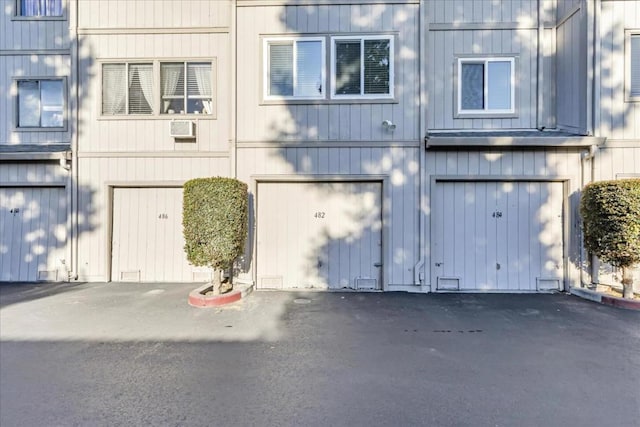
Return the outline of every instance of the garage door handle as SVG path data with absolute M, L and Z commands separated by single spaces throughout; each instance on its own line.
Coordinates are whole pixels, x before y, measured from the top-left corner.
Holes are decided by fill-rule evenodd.
M 383 264 L 381 262 L 377 262 L 373 264 L 375 268 L 376 267 L 382 267 Z

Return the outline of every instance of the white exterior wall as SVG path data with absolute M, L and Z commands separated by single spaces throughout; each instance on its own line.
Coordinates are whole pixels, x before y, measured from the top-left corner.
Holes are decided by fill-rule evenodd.
M 69 23 L 68 24 L 69 12 L 69 4 L 71 0 L 62 0 L 63 6 L 63 15 L 61 18 L 45 19 L 32 19 L 16 16 L 16 0 L 0 0 L 0 51 L 5 50 L 51 50 L 68 49 L 70 44 Z

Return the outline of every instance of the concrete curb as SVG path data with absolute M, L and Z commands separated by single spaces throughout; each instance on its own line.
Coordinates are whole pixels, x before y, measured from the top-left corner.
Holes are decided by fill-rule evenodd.
M 201 293 L 212 286 L 208 284 L 204 285 L 195 289 L 189 293 L 188 300 L 189 305 L 200 308 L 220 306 L 236 302 L 245 297 L 253 291 L 253 285 L 238 284 L 234 285 L 234 290 L 225 294 L 213 296 L 206 296 Z
M 635 310 L 640 310 L 640 300 L 630 300 L 601 294 L 601 293 L 583 288 L 570 288 L 570 294 L 592 301 L 603 304 L 620 308 Z

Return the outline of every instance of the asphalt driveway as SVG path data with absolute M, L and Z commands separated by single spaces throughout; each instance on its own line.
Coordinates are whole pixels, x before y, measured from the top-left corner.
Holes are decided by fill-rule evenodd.
M 222 425 L 361 426 L 390 425 L 468 426 L 636 426 L 640 416 L 640 313 L 599 305 L 567 295 L 495 295 L 459 294 L 417 295 L 398 293 L 254 292 L 245 300 L 220 309 L 195 309 L 185 303 L 191 284 L 117 284 L 0 285 L 0 422 L 1 426 L 104 425 Z

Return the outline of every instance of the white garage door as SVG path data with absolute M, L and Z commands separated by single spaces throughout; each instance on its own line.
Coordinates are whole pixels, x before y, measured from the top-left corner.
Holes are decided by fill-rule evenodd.
M 536 291 L 563 288 L 564 267 L 563 262 L 563 185 L 557 182 L 438 182 L 435 187 L 433 210 L 432 245 L 432 281 L 439 290 L 524 291 Z
M 345 183 L 326 182 L 322 183 L 259 183 L 257 195 L 257 285 L 261 288 L 305 288 L 336 289 L 341 288 L 364 289 L 381 289 L 382 210 L 381 205 L 381 184 L 372 182 Z
M 29 281 L 46 280 L 50 281 L 65 280 L 65 270 L 66 222 L 66 201 L 64 188 L 17 187 L 15 188 L 0 188 L 0 281 Z
M 113 192 L 112 264 L 111 281 L 175 282 L 186 282 L 207 280 L 199 271 L 188 263 L 184 249 L 184 238 L 182 232 L 182 188 L 115 188 Z

